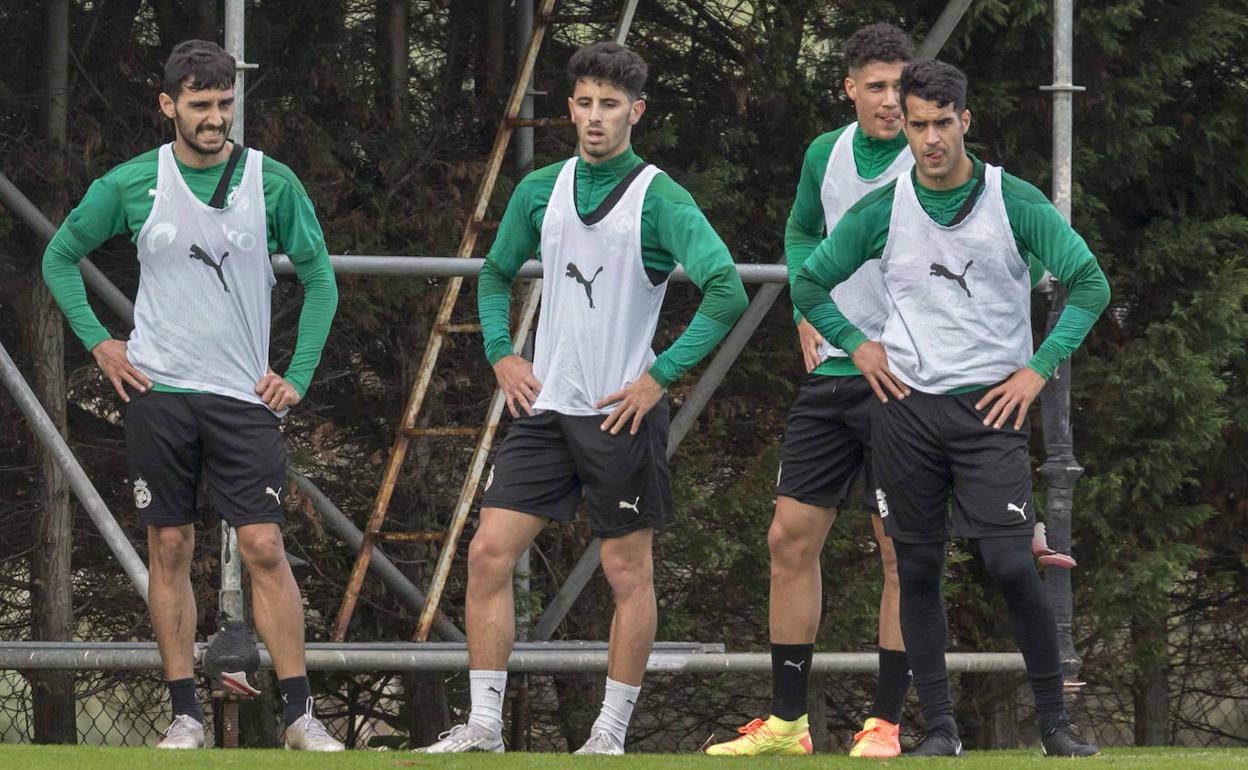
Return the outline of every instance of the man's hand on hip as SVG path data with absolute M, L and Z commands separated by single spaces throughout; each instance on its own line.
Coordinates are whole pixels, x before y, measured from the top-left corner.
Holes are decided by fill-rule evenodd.
M 895 376 L 889 368 L 886 351 L 879 342 L 865 341 L 851 354 L 851 359 L 864 376 L 881 402 L 888 403 L 888 397 L 886 391 L 898 399 L 903 399 L 911 393 L 909 387 Z
M 1023 367 L 1015 372 L 1006 380 L 988 391 L 975 406 L 976 410 L 981 411 L 992 403 L 992 407 L 982 424 L 999 429 L 1007 422 L 1011 414 L 1017 409 L 1014 425 L 1015 431 L 1022 428 L 1029 407 L 1044 387 L 1046 380 L 1039 373 L 1028 367 Z
M 520 414 L 517 407 L 522 408 L 526 414 L 532 414 L 532 406 L 541 390 L 541 384 L 533 375 L 532 363 L 518 355 L 512 354 L 501 358 L 493 367 L 499 389 L 503 392 L 508 410 L 513 418 L 518 418 Z
M 268 407 L 274 411 L 278 412 L 296 405 L 301 401 L 301 397 L 293 385 L 269 368 L 266 374 L 255 386 L 255 392 Z
M 605 397 L 595 404 L 595 408 L 601 409 L 613 403 L 619 404 L 607 417 L 600 426 L 601 430 L 608 431 L 613 435 L 617 434 L 631 418 L 630 435 L 636 435 L 644 417 L 658 402 L 663 395 L 663 389 L 648 372 L 635 382 L 629 384 L 622 389 Z
M 811 373 L 822 361 L 819 351 L 821 346 L 825 341 L 816 329 L 806 320 L 802 319 L 797 326 L 798 337 L 806 372 Z
M 128 342 L 115 339 L 107 339 L 92 348 L 91 353 L 97 364 L 123 401 L 128 402 L 130 399 L 124 386 L 129 385 L 141 393 L 145 393 L 151 386 L 151 381 L 131 364 L 127 355 Z

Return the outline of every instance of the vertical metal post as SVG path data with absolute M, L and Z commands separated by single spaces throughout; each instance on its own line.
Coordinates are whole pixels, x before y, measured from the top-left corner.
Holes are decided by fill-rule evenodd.
M 515 44 L 518 74 L 522 70 L 526 51 L 532 34 L 534 19 L 533 0 L 516 0 L 516 15 Z M 515 165 L 518 177 L 532 170 L 534 161 L 534 128 L 530 126 L 520 126 L 515 129 L 514 137 L 515 145 Z M 521 119 L 530 119 L 534 117 L 533 89 L 532 72 L 524 86 L 525 94 L 521 102 L 517 117 Z
M 239 143 L 243 142 L 244 132 L 245 72 L 244 46 L 245 28 L 245 0 L 225 0 L 225 21 L 224 26 L 225 50 L 236 59 L 235 100 L 234 122 L 230 135 L 231 140 Z
M 1047 461 L 1038 469 L 1047 486 L 1047 531 L 1050 548 L 1070 554 L 1074 484 L 1084 471 L 1074 457 L 1070 410 L 1070 361 L 1065 361 L 1058 368 L 1041 395 L 1042 419 Z M 1073 84 L 1073 0 L 1056 0 L 1054 6 L 1053 33 L 1054 83 L 1041 89 L 1053 92 L 1053 160 L 1052 201 L 1063 217 L 1070 221 L 1072 198 L 1072 110 L 1073 92 L 1085 90 Z M 1065 681 L 1077 681 L 1082 661 L 1073 644 L 1073 605 L 1070 570 L 1050 569 L 1045 574 L 1045 585 L 1057 622 L 1059 647 Z M 1065 288 L 1053 282 L 1051 286 L 1051 306 L 1046 325 L 1050 333 L 1065 306 L 1067 295 Z

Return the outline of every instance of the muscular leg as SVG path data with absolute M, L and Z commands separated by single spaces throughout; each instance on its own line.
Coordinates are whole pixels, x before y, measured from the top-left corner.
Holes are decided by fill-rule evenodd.
M 543 528 L 545 520 L 535 516 L 499 508 L 485 508 L 481 510 L 480 524 L 469 546 L 466 609 L 466 626 L 471 670 L 505 671 L 515 635 L 513 584 L 513 572 L 520 555 Z
M 237 530 L 240 554 L 251 578 L 253 611 L 256 627 L 272 658 L 275 672 L 279 680 L 306 676 L 304 654 L 304 632 L 305 624 L 302 601 L 297 584 L 285 555 L 281 531 L 275 523 L 258 523 L 241 526 Z
M 657 606 L 654 591 L 652 553 L 653 529 L 642 529 L 617 538 L 603 539 L 601 555 L 603 570 L 612 590 L 616 606 L 609 643 L 609 678 L 627 685 L 637 686 L 641 683 L 653 643 L 657 624 Z
M 149 567 L 149 613 L 167 682 L 193 677 L 193 649 L 196 627 L 196 605 L 189 574 L 189 569 L 194 547 L 194 527 L 189 524 L 184 526 L 148 527 Z
M 822 579 L 820 565 L 820 554 L 837 513 L 836 509 L 809 505 L 786 496 L 778 496 L 773 520 L 767 537 L 771 559 L 769 617 L 770 639 L 773 644 L 814 644 L 822 608 Z

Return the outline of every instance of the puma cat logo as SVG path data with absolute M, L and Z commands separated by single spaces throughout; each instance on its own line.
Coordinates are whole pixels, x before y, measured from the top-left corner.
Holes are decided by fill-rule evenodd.
M 487 686 L 487 690 L 488 690 L 498 695 L 501 700 L 503 694 L 501 690 L 492 686 Z
M 591 278 L 587 280 L 581 273 L 578 267 L 573 263 L 569 263 L 564 277 L 569 277 L 574 279 L 579 283 L 584 286 L 591 310 L 595 307 L 592 295 L 592 287 L 594 282 L 604 268 L 600 266 Z
M 806 661 L 802 661 L 796 662 L 786 659 L 782 665 L 787 666 L 793 667 L 797 669 L 800 674 Z
M 930 276 L 937 276 L 952 280 L 959 284 L 962 289 L 966 292 L 968 298 L 972 297 L 965 280 L 966 273 L 973 264 L 973 259 L 966 264 L 961 274 L 952 273 L 949 269 L 938 263 L 932 263 L 930 266 Z
M 618 502 L 618 509 L 632 509 L 636 515 L 640 515 L 639 506 L 640 497 L 638 496 L 632 503 L 622 500 Z
M 214 269 L 226 293 L 230 292 L 223 275 L 222 268 L 225 258 L 229 256 L 229 251 L 224 252 L 219 261 L 214 262 L 208 253 L 195 244 L 191 244 L 189 258 L 195 260 L 201 261 Z
M 280 506 L 281 502 L 280 497 L 280 487 L 276 491 L 271 487 L 266 487 L 265 492 L 266 495 L 272 495 L 279 506 Z
M 1011 503 L 1007 503 L 1007 511 L 1017 512 L 1022 517 L 1023 521 L 1027 520 L 1025 509 L 1028 503 L 1024 502 L 1022 506 L 1020 507 Z

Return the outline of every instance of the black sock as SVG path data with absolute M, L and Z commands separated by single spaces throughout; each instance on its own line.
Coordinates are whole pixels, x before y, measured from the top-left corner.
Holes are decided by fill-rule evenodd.
M 1032 556 L 1030 534 L 1014 537 L 986 538 L 979 541 L 980 554 L 989 573 L 1002 591 L 1007 604 L 1012 632 L 1024 658 L 1042 730 L 1046 730 L 1067 719 L 1062 688 L 1063 682 L 1055 619 Z
M 905 543 L 894 539 L 900 583 L 900 617 L 906 651 L 922 713 L 930 734 L 936 726 L 948 723 L 954 735 L 958 734 L 953 726 L 953 708 L 945 661 L 947 622 L 941 591 L 945 554 L 945 543 Z
M 771 648 L 773 671 L 773 697 L 771 715 L 787 721 L 795 720 L 808 712 L 808 685 L 814 644 L 778 644 L 772 643 Z
M 900 724 L 905 699 L 910 687 L 912 676 L 905 651 L 889 650 L 881 647 L 878 652 L 879 658 L 879 674 L 875 702 L 868 716 L 885 720 L 894 724 Z
M 193 677 L 177 680 L 167 681 L 167 686 L 171 697 L 172 709 L 172 714 L 174 718 L 181 715 L 187 715 L 202 723 L 206 720 L 203 711 L 196 694 L 195 679 Z
M 288 727 L 309 711 L 308 701 L 311 696 L 309 678 L 305 675 L 278 680 L 278 684 L 283 706 L 284 725 Z

